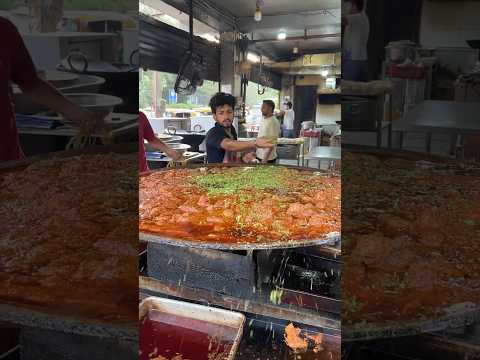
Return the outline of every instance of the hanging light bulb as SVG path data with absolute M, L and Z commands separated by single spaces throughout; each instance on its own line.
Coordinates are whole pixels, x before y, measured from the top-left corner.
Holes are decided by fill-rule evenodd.
M 286 32 L 283 30 L 282 30 L 278 33 L 277 38 L 279 40 L 285 40 L 287 36 Z
M 258 22 L 262 20 L 262 13 L 258 2 L 257 1 L 256 10 L 254 14 L 254 18 L 256 22 L 257 21 Z
M 329 71 L 328 70 L 325 70 L 321 71 L 322 78 L 323 77 L 327 77 L 329 73 Z
M 247 56 L 247 60 L 248 60 L 254 63 L 258 63 L 260 61 L 260 57 L 257 55 L 253 53 L 249 52 L 248 52 Z

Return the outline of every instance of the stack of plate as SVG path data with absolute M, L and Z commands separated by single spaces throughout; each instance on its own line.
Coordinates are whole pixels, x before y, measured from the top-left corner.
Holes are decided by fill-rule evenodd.
M 39 72 L 39 77 L 46 80 L 58 90 L 63 93 L 98 93 L 102 85 L 105 83 L 105 79 L 97 76 L 78 74 L 56 71 L 46 71 L 44 72 Z M 13 86 L 13 101 L 15 105 L 15 109 L 16 113 L 30 115 L 49 110 L 45 107 L 35 102 L 17 86 Z

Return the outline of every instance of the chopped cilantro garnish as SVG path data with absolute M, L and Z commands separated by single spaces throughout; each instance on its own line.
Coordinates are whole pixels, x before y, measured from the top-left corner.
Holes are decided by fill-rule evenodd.
M 214 196 L 229 195 L 237 193 L 243 190 L 254 190 L 277 189 L 285 186 L 284 170 L 280 168 L 271 166 L 262 166 L 260 167 L 231 169 L 220 173 L 212 173 L 199 175 L 193 178 L 193 182 L 205 190 L 209 196 Z

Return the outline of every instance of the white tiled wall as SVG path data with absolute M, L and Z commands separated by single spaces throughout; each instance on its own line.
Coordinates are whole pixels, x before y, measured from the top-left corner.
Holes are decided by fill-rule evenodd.
M 340 104 L 330 105 L 323 105 L 317 104 L 316 111 L 316 123 L 324 123 L 329 122 L 336 125 L 336 121 L 341 121 L 341 106 Z

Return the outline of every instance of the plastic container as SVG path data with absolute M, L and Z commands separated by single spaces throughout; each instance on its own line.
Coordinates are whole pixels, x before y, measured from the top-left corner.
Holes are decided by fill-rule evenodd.
M 400 41 L 396 42 L 392 42 L 388 44 L 385 48 L 386 52 L 386 56 L 387 62 L 397 64 L 403 63 L 408 59 L 413 62 L 414 62 L 417 56 L 417 47 L 415 43 L 408 41 Z
M 149 297 L 140 304 L 139 311 L 140 324 L 139 355 L 139 360 L 148 360 L 154 357 L 162 356 L 170 360 L 178 354 L 184 359 L 208 360 L 212 358 L 221 358 L 227 360 L 233 360 L 242 336 L 245 319 L 244 315 L 236 312 L 175 300 L 153 297 Z
M 425 78 L 426 74 L 426 69 L 424 66 L 412 65 L 398 66 L 400 65 L 391 64 L 387 66 L 387 72 L 388 76 L 393 78 L 410 79 L 420 79 Z

